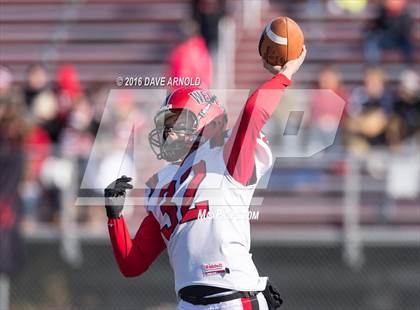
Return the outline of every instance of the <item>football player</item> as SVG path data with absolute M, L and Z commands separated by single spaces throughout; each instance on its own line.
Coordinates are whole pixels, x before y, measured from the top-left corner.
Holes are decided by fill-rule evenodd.
M 277 107 L 284 89 L 291 83 L 292 76 L 297 72 L 304 60 L 306 53 L 305 47 L 299 58 L 288 62 L 282 67 L 270 65 L 264 62 L 264 67 L 275 76 L 263 84 L 248 98 L 239 118 L 231 130 L 227 130 L 227 119 L 225 111 L 216 97 L 208 91 L 194 87 L 177 89 L 168 96 L 154 119 L 156 128 L 149 134 L 150 145 L 158 158 L 169 162 L 166 166 L 151 177 L 146 184 L 146 208 L 148 212 L 133 239 L 129 234 L 122 212 L 126 189 L 132 189 L 131 178 L 123 176 L 112 183 L 105 190 L 109 232 L 114 254 L 121 272 L 128 277 L 138 276 L 145 272 L 157 257 L 166 249 L 175 275 L 175 288 L 179 301 L 177 309 L 277 309 L 282 301 L 277 291 L 270 283 L 267 277 L 260 277 L 250 254 L 250 220 L 234 216 L 248 211 L 253 193 L 260 178 L 272 165 L 272 155 L 261 130 Z M 231 215 L 223 218 L 207 215 L 211 214 Z

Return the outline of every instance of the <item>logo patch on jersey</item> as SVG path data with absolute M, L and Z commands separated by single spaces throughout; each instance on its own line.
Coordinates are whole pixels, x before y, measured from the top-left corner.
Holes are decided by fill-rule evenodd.
M 227 271 L 228 269 L 223 262 L 218 262 L 214 263 L 206 263 L 202 265 L 202 269 L 203 273 L 204 276 L 208 276 L 223 273 L 228 273 Z

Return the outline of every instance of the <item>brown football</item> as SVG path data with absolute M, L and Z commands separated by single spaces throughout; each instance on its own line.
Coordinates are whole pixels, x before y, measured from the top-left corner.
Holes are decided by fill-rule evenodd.
M 259 55 L 270 64 L 283 66 L 288 61 L 297 58 L 303 50 L 304 38 L 303 32 L 297 23 L 288 17 L 278 17 L 269 23 L 262 32 L 259 44 Z

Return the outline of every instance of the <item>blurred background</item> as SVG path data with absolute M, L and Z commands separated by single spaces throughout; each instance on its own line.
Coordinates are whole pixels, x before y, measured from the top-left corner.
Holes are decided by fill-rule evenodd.
M 258 189 L 256 195 L 264 198 L 259 220 L 252 223 L 253 256 L 261 275 L 270 275 L 285 298 L 284 310 L 420 310 L 420 91 L 420 3 L 414 0 L 295 0 L 193 0 L 85 0 L 1 0 L 0 7 L 0 310 L 80 309 L 174 309 L 176 304 L 172 275 L 166 253 L 140 278 L 126 279 L 119 273 L 108 239 L 105 213 L 102 206 L 74 207 L 88 158 L 100 124 L 109 130 L 113 145 L 119 144 L 127 123 L 148 126 L 151 118 L 142 108 L 147 99 L 127 90 L 115 96 L 115 110 L 110 119 L 102 119 L 109 92 L 118 77 L 166 76 L 171 77 L 199 77 L 204 87 L 253 89 L 270 77 L 262 68 L 257 49 L 258 40 L 264 25 L 276 16 L 286 15 L 297 21 L 304 31 L 308 53 L 306 62 L 294 80 L 292 89 L 331 89 L 346 102 L 333 145 L 309 158 L 278 158 L 267 187 Z M 266 129 L 274 149 L 295 149 L 303 151 L 313 143 L 323 145 L 334 130 L 334 116 L 337 112 L 333 102 L 321 94 L 303 98 L 311 117 L 297 120 L 296 127 L 300 132 L 293 145 L 286 144 L 276 121 L 283 117 L 278 110 Z M 92 188 L 103 188 L 108 167 L 116 162 L 110 149 L 103 157 L 96 158 L 97 172 L 87 176 Z M 131 208 L 126 215 L 133 234 L 144 216 L 143 208 Z M 231 114 L 239 111 L 244 103 L 236 98 L 227 98 Z

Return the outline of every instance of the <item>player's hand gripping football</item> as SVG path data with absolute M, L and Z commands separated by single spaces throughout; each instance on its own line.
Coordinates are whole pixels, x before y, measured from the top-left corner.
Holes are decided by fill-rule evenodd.
M 282 66 L 273 66 L 268 63 L 264 60 L 263 59 L 264 66 L 269 72 L 275 75 L 281 73 L 287 77 L 289 79 L 291 79 L 293 75 L 297 72 L 304 61 L 306 54 L 307 51 L 305 46 L 303 46 L 303 49 L 301 54 L 298 58 L 291 60 L 290 60 L 285 64 Z
M 113 182 L 104 190 L 105 202 L 106 213 L 108 218 L 120 218 L 121 214 L 124 204 L 126 192 L 127 189 L 132 189 L 133 187 L 129 182 L 133 179 L 124 175 Z

